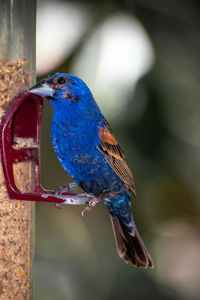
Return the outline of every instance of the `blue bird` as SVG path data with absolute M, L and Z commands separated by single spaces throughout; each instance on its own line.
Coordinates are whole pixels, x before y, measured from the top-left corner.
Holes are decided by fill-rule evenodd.
M 90 90 L 87 86 L 80 78 L 66 74 L 58 73 L 53 76 L 41 81 L 31 88 L 30 92 L 47 98 L 53 107 L 54 113 L 51 128 L 51 135 L 53 147 L 60 162 L 63 167 L 74 180 L 76 184 L 82 188 L 85 192 L 93 197 L 89 204 L 92 208 L 99 200 L 103 200 L 110 213 L 119 256 L 126 261 L 138 267 L 153 267 L 153 262 L 139 234 L 133 219 L 130 209 L 130 201 L 131 192 L 136 196 L 133 177 L 122 151 L 108 123 L 102 114 Z

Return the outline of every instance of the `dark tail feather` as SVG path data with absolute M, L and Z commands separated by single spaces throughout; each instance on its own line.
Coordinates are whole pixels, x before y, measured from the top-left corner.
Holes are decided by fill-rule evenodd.
M 135 236 L 132 236 L 128 231 L 127 227 L 120 221 L 118 217 L 114 217 L 110 216 L 113 227 L 113 229 L 115 236 L 117 246 L 119 255 L 122 258 L 127 262 L 129 262 L 135 266 L 139 267 L 143 267 L 145 268 L 154 266 L 153 262 L 139 234 L 135 225 L 134 223 L 134 226 Z

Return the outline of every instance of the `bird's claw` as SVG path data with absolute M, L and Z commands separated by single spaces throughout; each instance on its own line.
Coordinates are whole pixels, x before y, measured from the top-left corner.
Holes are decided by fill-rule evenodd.
M 90 212 L 92 208 L 88 206 L 86 208 L 85 207 L 81 213 L 81 215 L 83 218 L 86 211 L 89 212 Z
M 77 189 L 78 185 L 74 182 L 70 183 L 69 183 L 56 189 L 54 193 L 55 197 L 57 195 L 61 195 L 61 194 L 66 192 L 66 193 L 70 191 L 71 190 Z M 54 203 L 55 207 L 61 209 L 62 207 L 63 206 L 59 203 Z
M 88 206 L 85 208 L 84 209 L 81 213 L 81 214 L 83 218 L 86 211 L 89 212 L 90 212 L 95 205 L 99 202 L 99 199 L 95 197 L 94 197 L 88 202 Z
M 78 185 L 74 182 L 70 183 L 69 183 L 56 189 L 55 191 L 55 195 L 59 195 L 65 192 L 67 193 L 68 192 L 71 190 L 74 190 L 78 188 Z

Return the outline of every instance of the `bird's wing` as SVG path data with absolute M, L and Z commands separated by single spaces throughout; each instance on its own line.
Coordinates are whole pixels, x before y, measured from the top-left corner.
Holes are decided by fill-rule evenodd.
M 99 128 L 98 126 L 99 132 L 99 136 L 100 142 L 97 147 L 102 153 L 106 159 L 107 161 L 116 173 L 124 182 L 132 193 L 136 196 L 136 192 L 135 190 L 133 177 L 130 169 L 125 159 L 125 156 L 118 143 L 118 142 L 112 133 L 111 129 L 107 121 L 105 120 L 102 122 L 105 124 L 100 124 Z

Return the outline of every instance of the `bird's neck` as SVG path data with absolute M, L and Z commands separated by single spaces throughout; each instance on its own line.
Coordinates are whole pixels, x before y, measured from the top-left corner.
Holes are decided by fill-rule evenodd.
M 52 101 L 51 103 L 53 107 L 54 111 L 53 122 L 56 126 L 59 126 L 63 124 L 70 124 L 71 129 L 73 127 L 75 128 L 80 127 L 80 130 L 84 130 L 88 123 L 88 122 L 92 123 L 95 122 L 97 123 L 103 119 L 103 116 L 100 111 L 95 101 L 90 102 L 92 103 L 86 103 L 89 102 L 85 98 L 85 103 L 83 104 L 73 104 L 69 107 L 64 107 L 66 106 L 59 105 Z

